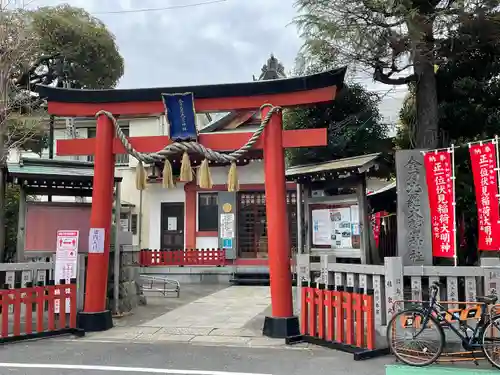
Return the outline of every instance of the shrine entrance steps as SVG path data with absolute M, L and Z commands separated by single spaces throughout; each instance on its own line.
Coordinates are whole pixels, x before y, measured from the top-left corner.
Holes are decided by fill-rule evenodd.
M 233 285 L 244 285 L 251 286 L 249 285 L 262 286 L 269 286 L 270 280 L 269 272 L 260 272 L 256 271 L 250 272 L 249 271 L 245 272 L 234 272 L 229 282 Z

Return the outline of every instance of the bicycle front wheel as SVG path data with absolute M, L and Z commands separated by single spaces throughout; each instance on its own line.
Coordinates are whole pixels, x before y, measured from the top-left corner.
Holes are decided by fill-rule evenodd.
M 425 328 L 422 327 L 427 313 L 419 309 L 407 309 L 399 312 L 392 317 L 387 327 L 387 338 L 390 349 L 397 359 L 406 364 L 412 366 L 424 366 L 429 365 L 436 361 L 442 353 L 445 343 L 445 339 L 444 332 L 438 321 L 432 316 L 428 316 Z
M 484 328 L 480 337 L 483 352 L 490 363 L 497 368 L 500 369 L 500 316 L 496 316 L 491 318 L 488 324 Z

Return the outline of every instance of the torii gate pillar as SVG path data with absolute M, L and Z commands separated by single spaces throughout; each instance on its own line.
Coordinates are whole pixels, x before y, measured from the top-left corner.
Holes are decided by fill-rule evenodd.
M 87 331 L 103 331 L 113 327 L 112 315 L 106 308 L 108 272 L 112 219 L 115 156 L 113 150 L 114 128 L 110 119 L 104 115 L 100 115 L 97 120 L 94 159 L 94 172 L 92 196 L 92 205 L 90 221 L 90 228 L 104 229 L 105 234 L 104 241 L 104 248 L 100 249 L 94 253 L 89 252 L 88 257 L 84 306 L 84 311 L 78 314 L 78 326 Z
M 290 238 L 287 212 L 285 170 L 282 123 L 282 111 L 273 114 L 263 134 L 263 141 L 266 207 L 267 223 L 268 253 L 272 307 L 272 316 L 265 318 L 263 333 L 266 337 L 283 338 L 300 335 L 298 318 L 293 316 L 292 285 L 292 280 L 290 260 Z M 262 111 L 261 118 L 265 117 L 271 108 L 265 106 Z

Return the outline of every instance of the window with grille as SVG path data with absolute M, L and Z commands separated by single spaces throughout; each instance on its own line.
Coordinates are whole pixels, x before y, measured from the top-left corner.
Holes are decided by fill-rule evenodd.
M 128 165 L 129 163 L 129 155 L 127 154 L 119 154 L 115 155 L 115 161 L 116 165 Z M 95 127 L 93 128 L 88 128 L 87 131 L 87 138 L 95 138 L 96 136 L 96 129 Z M 120 127 L 124 134 L 128 137 L 129 135 L 129 128 L 127 127 L 120 126 Z M 94 160 L 94 155 L 90 155 L 86 158 L 89 162 L 93 162 Z
M 198 231 L 218 231 L 218 193 L 198 193 Z
M 265 192 L 240 192 L 239 197 L 238 224 L 238 244 L 239 256 L 243 258 L 266 258 L 268 251 L 267 224 L 265 197 Z M 287 192 L 287 200 L 288 216 L 291 251 L 294 252 L 297 247 L 297 224 L 296 205 L 297 203 L 295 190 Z

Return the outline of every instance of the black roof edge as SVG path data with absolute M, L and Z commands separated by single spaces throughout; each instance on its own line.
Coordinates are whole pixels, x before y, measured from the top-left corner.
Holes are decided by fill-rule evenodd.
M 337 86 L 338 91 L 342 88 L 347 67 L 335 69 L 307 76 L 239 83 L 157 88 L 121 89 L 94 90 L 57 88 L 43 85 L 38 85 L 35 89 L 41 97 L 53 102 L 72 103 L 104 103 L 137 102 L 160 101 L 162 93 L 174 93 L 193 92 L 195 98 L 200 99 L 266 95 L 306 91 L 333 86 Z

